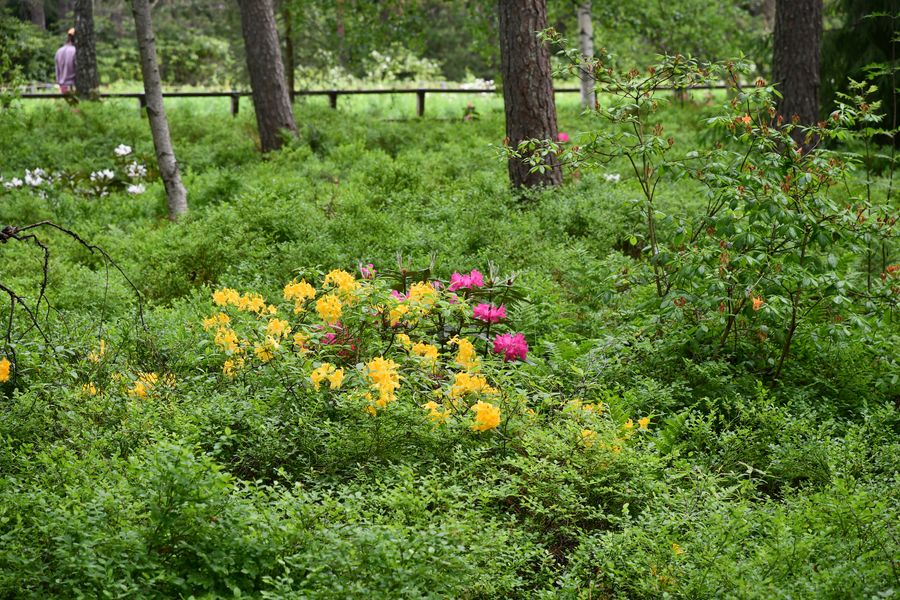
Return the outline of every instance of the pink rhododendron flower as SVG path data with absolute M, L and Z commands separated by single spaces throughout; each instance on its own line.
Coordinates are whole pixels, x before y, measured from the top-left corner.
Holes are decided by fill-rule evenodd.
M 490 323 L 496 323 L 507 318 L 506 309 L 504 305 L 500 305 L 499 307 L 486 303 L 482 303 L 474 307 L 473 312 L 473 318 Z
M 505 334 L 499 335 L 495 338 L 493 346 L 493 352 L 504 354 L 504 361 L 507 362 L 514 360 L 525 360 L 528 350 L 528 345 L 523 333 L 517 333 L 515 334 Z
M 563 143 L 569 142 L 570 139 L 568 135 L 564 132 L 559 132 L 558 135 L 558 142 Z
M 484 287 L 484 282 L 483 275 L 477 270 L 473 269 L 469 274 L 452 273 L 451 278 L 449 291 L 455 291 L 461 289 L 466 289 L 476 287 Z
M 359 264 L 359 269 L 362 279 L 373 279 L 376 273 L 373 263 L 370 263 L 366 265 Z
M 408 299 L 408 294 L 404 294 L 396 290 L 391 290 L 391 296 L 399 301 L 404 301 Z

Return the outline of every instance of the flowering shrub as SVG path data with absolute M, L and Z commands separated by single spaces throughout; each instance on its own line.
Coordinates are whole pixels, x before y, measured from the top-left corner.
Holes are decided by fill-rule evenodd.
M 500 427 L 507 408 L 514 404 L 499 384 L 507 363 L 527 360 L 528 345 L 523 333 L 498 333 L 492 329 L 506 327 L 507 308 L 504 302 L 518 299 L 511 282 L 476 271 L 453 273 L 448 283 L 429 278 L 426 274 L 403 271 L 393 278 L 379 275 L 371 264 L 360 267 L 360 280 L 340 268 L 317 277 L 318 287 L 303 278 L 286 283 L 280 299 L 272 304 L 261 295 L 224 288 L 215 291 L 211 297 L 218 311 L 202 321 L 222 356 L 222 374 L 228 378 L 240 377 L 257 369 L 278 369 L 308 395 L 324 398 L 333 409 L 342 406 L 358 407 L 374 417 L 398 400 L 415 403 L 423 409 L 423 419 L 435 425 L 467 426 L 479 433 Z
M 145 183 L 156 174 L 151 173 L 143 159 L 134 157 L 132 147 L 120 143 L 113 151 L 115 166 L 88 172 L 72 172 L 56 171 L 50 172 L 42 168 L 26 169 L 21 178 L 14 176 L 7 180 L 0 177 L 0 183 L 5 190 L 27 189 L 42 198 L 47 198 L 49 191 L 67 189 L 80 193 L 97 197 L 104 197 L 115 191 L 123 190 L 132 195 L 139 195 L 146 191 Z

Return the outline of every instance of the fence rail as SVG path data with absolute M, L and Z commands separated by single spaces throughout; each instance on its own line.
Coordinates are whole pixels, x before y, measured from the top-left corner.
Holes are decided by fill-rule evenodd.
M 291 92 L 292 100 L 300 96 L 328 96 L 330 108 L 337 109 L 338 96 L 367 95 L 393 95 L 416 94 L 416 116 L 424 117 L 426 94 L 493 94 L 502 91 L 496 88 L 473 89 L 457 88 L 395 88 L 393 89 L 341 89 L 319 90 L 299 90 Z M 163 98 L 231 98 L 231 116 L 239 114 L 240 98 L 250 96 L 251 92 L 241 91 L 229 91 L 227 92 L 163 92 Z M 142 92 L 125 92 L 121 93 L 100 93 L 99 98 L 126 98 L 137 99 L 141 110 L 146 109 L 146 95 Z M 19 98 L 28 100 L 37 99 L 62 99 L 69 96 L 59 93 L 22 93 Z M 689 90 L 728 89 L 727 85 L 700 85 L 687 88 L 660 88 L 677 94 Z M 573 87 L 555 88 L 554 93 L 573 93 L 580 92 L 580 88 Z

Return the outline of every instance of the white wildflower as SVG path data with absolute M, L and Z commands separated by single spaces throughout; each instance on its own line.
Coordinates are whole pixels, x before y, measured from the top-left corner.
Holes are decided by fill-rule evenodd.
M 617 183 L 621 180 L 621 175 L 617 173 L 609 173 L 604 175 L 604 178 L 606 182 L 613 183 Z
M 124 144 L 120 144 L 115 148 L 115 152 L 116 156 L 123 157 L 131 154 L 132 150 L 130 146 Z
M 114 178 L 115 174 L 112 169 L 106 169 L 98 171 L 92 172 L 90 175 L 90 181 L 97 182 L 101 183 L 105 181 L 110 181 Z
M 137 179 L 146 177 L 147 173 L 147 168 L 142 164 L 136 161 L 134 161 L 128 165 L 126 169 L 126 172 L 129 177 L 133 179 Z
M 25 170 L 24 183 L 29 186 L 33 187 L 37 187 L 46 182 L 46 173 L 43 169 L 37 168 L 33 170 Z
M 13 189 L 21 187 L 23 185 L 23 181 L 18 178 L 14 177 L 7 182 L 3 184 L 6 189 Z
M 141 194 L 145 192 L 145 186 L 142 184 L 132 184 L 127 187 L 127 192 L 131 194 L 137 195 Z

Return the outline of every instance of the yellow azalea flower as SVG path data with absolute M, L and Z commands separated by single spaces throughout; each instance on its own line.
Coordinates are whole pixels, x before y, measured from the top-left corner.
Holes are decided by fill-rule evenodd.
M 140 373 L 129 391 L 130 395 L 143 399 L 147 399 L 148 393 L 158 384 L 158 374 L 150 372 L 152 373 Z
M 644 429 L 645 430 L 647 429 L 650 422 L 650 418 L 648 417 L 644 417 L 640 419 L 639 418 L 638 422 L 640 429 Z
M 355 279 L 353 275 L 343 270 L 335 269 L 328 273 L 324 279 L 324 285 L 330 285 L 337 288 L 339 292 L 342 296 L 348 296 L 361 285 Z
M 261 315 L 267 312 L 268 306 L 264 298 L 260 295 L 256 294 L 246 295 L 240 298 L 238 308 L 243 311 L 256 313 L 256 314 Z
M 338 321 L 342 314 L 342 305 L 340 299 L 331 293 L 319 299 L 316 303 L 316 309 L 321 319 L 327 323 L 334 323 Z
M 390 310 L 389 317 L 390 325 L 395 326 L 400 323 L 403 318 L 409 311 L 409 305 L 402 303 Z
M 228 324 L 231 320 L 227 314 L 221 312 L 216 315 L 213 315 L 203 320 L 203 326 L 206 331 L 215 326 L 223 326 Z M 101 339 L 101 356 L 103 349 L 103 342 Z
M 303 279 L 299 283 L 295 280 L 285 286 L 283 291 L 285 300 L 293 300 L 299 303 L 314 298 L 316 294 L 315 288 Z
M 310 375 L 310 379 L 312 382 L 316 391 L 320 389 L 321 382 L 327 378 L 330 372 L 334 370 L 334 366 L 329 363 L 324 363 L 317 368 L 314 369 Z
M 92 351 L 88 354 L 88 361 L 95 363 L 99 363 L 105 354 L 105 340 L 101 339 L 99 344 L 99 348 L 96 352 Z
M 583 443 L 585 447 L 592 447 L 597 437 L 597 432 L 589 429 L 585 429 L 581 431 L 582 444 Z
M 215 333 L 214 343 L 228 353 L 235 353 L 239 352 L 238 339 L 236 334 L 233 330 L 226 327 L 222 327 Z
M 237 357 L 239 358 L 226 360 L 223 365 L 223 374 L 229 377 L 233 377 L 235 375 L 235 371 L 243 367 L 244 363 L 243 358 Z
M 432 365 L 436 364 L 438 357 L 438 348 L 435 346 L 420 342 L 415 344 L 412 348 L 413 354 L 427 359 L 428 364 Z
M 261 344 L 257 344 L 254 349 L 254 353 L 261 362 L 270 362 L 274 357 L 276 351 L 280 349 L 280 345 L 276 339 L 272 337 L 267 337 L 265 341 Z
M 422 308 L 426 311 L 432 307 L 438 299 L 438 291 L 428 282 L 420 282 L 412 285 L 410 288 L 407 301 Z
M 624 428 L 627 430 L 630 430 L 634 428 L 634 424 L 632 419 L 628 419 L 624 424 Z
M 285 337 L 291 333 L 291 328 L 286 320 L 274 318 L 268 324 L 266 330 L 267 335 L 277 338 Z
M 458 399 L 466 396 L 471 393 L 492 394 L 496 394 L 497 390 L 488 385 L 487 380 L 482 376 L 462 372 L 455 375 L 455 380 L 450 392 L 451 398 Z
M 223 288 L 213 292 L 213 301 L 215 305 L 222 306 L 230 305 L 237 306 L 240 304 L 241 298 L 240 294 L 236 290 L 229 288 Z
M 304 334 L 300 332 L 296 332 L 293 337 L 293 341 L 296 348 L 301 351 L 306 351 L 306 342 L 308 341 L 308 337 Z
M 0 382 L 7 382 L 10 377 L 10 372 L 11 364 L 9 360 L 4 356 L 0 361 Z
M 439 425 L 447 421 L 451 415 L 450 410 L 442 410 L 442 406 L 433 400 L 422 405 L 423 408 L 429 411 L 428 417 L 434 425 Z
M 678 544 L 674 542 L 673 542 L 671 546 L 674 553 L 674 554 L 679 555 L 683 554 L 684 552 L 683 548 Z
M 752 298 L 752 307 L 753 311 L 759 311 L 765 302 L 764 302 L 763 298 L 757 295 Z
M 408 335 L 403 333 L 398 333 L 395 337 L 404 347 L 409 348 L 413 345 Z
M 327 376 L 330 384 L 330 389 L 339 389 L 341 388 L 344 376 L 344 372 L 343 368 L 335 370 Z
M 480 401 L 470 408 L 476 413 L 475 422 L 471 427 L 474 431 L 486 431 L 497 427 L 500 423 L 500 409 L 491 404 Z
M 479 361 L 474 346 L 468 339 L 455 337 L 450 341 L 458 346 L 458 352 L 456 358 L 456 363 L 468 370 L 472 370 L 478 367 Z
M 379 407 L 384 408 L 389 403 L 396 399 L 395 391 L 400 387 L 400 377 L 398 371 L 398 365 L 392 360 L 381 357 L 377 357 L 367 363 L 368 376 L 372 383 L 373 390 L 378 392 L 379 396 L 375 402 Z
M 91 381 L 87 383 L 82 385 L 82 393 L 89 396 L 94 396 L 97 394 L 97 390 L 95 386 Z

